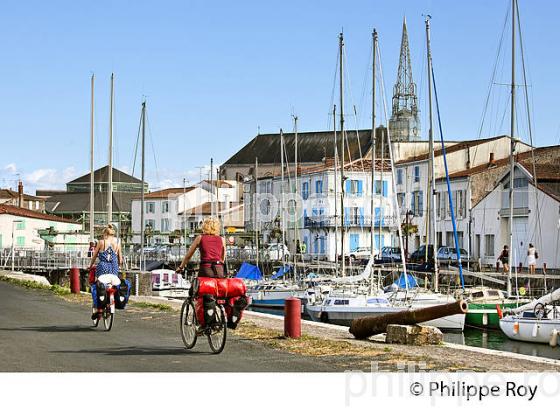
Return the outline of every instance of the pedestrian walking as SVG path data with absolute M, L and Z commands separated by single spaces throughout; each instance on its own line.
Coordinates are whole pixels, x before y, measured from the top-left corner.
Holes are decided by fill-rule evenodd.
M 538 252 L 532 243 L 530 243 L 528 249 L 527 256 L 527 260 L 529 268 L 529 273 L 531 274 L 535 274 L 536 265 L 536 261 L 538 258 Z
M 498 259 L 502 264 L 504 273 L 508 273 L 509 271 L 509 247 L 505 244 L 501 253 L 498 258 Z

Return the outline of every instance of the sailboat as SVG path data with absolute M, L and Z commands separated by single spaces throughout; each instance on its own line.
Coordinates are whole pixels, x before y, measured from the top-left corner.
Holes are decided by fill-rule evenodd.
M 520 299 L 512 294 L 512 279 L 511 270 L 515 267 L 514 258 L 513 236 L 514 194 L 515 152 L 516 140 L 515 142 L 516 107 L 515 94 L 516 90 L 515 77 L 515 43 L 517 0 L 512 0 L 512 30 L 511 93 L 510 130 L 511 146 L 510 144 L 509 195 L 509 231 L 510 269 L 508 273 L 507 284 L 507 294 L 500 290 L 483 287 L 475 288 L 469 290 L 464 293 L 464 297 L 469 301 L 469 309 L 467 313 L 467 324 L 479 327 L 497 328 L 501 327 L 499 309 L 512 309 L 528 302 L 528 299 Z
M 386 293 L 375 284 L 373 272 L 373 254 L 362 275 L 358 275 L 359 279 L 369 284 L 364 292 L 360 287 L 348 288 L 335 288 L 325 297 L 316 303 L 307 305 L 306 309 L 312 320 L 332 323 L 349 326 L 352 320 L 364 316 L 372 316 L 447 303 L 455 301 L 452 296 L 431 292 L 424 292 L 417 287 L 413 288 L 413 278 L 406 271 L 406 265 L 400 225 L 397 225 L 399 232 L 399 236 L 402 262 L 402 280 L 390 287 Z M 462 331 L 464 327 L 465 314 L 460 314 L 446 317 L 425 323 L 446 330 Z M 378 38 L 377 33 L 374 29 L 373 36 L 373 107 L 375 107 L 375 84 L 377 60 L 378 55 L 377 46 Z M 391 159 L 393 158 L 390 137 L 388 133 L 388 145 Z M 374 108 L 372 113 L 374 117 L 372 125 L 375 129 L 375 113 Z M 398 220 L 400 220 L 398 205 L 395 205 Z M 343 45 L 342 34 L 340 40 L 342 50 Z M 341 85 L 341 107 L 342 105 L 342 89 Z M 402 283 L 402 289 L 397 283 Z M 376 175 L 372 171 L 372 178 Z M 393 176 L 393 185 L 396 180 Z M 341 69 L 341 82 L 343 77 Z

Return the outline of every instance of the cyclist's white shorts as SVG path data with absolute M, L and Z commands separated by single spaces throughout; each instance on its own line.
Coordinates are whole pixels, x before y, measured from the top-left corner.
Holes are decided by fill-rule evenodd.
M 121 282 L 117 275 L 109 274 L 103 274 L 98 277 L 98 281 L 106 285 L 118 286 Z

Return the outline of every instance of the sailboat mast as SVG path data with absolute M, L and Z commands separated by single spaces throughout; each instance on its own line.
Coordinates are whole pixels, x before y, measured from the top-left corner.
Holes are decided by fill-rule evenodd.
M 285 179 L 284 172 L 284 142 L 283 131 L 281 127 L 280 131 L 281 159 L 281 176 L 280 199 L 280 226 L 281 230 L 282 250 L 282 263 L 284 263 L 284 258 L 285 250 L 284 252 L 285 236 L 285 223 L 284 200 L 284 183 Z
M 146 101 L 143 101 L 142 105 L 141 116 L 141 179 L 142 183 L 141 200 L 141 219 L 140 223 L 141 233 L 141 250 L 140 270 L 142 273 L 145 269 L 144 249 L 145 235 L 145 222 L 144 218 L 145 210 L 145 192 L 144 188 L 145 180 L 145 119 Z
M 435 169 L 435 165 L 433 129 L 432 85 L 432 60 L 430 38 L 430 16 L 426 16 L 425 22 L 426 26 L 427 57 L 428 81 L 429 118 L 429 150 L 430 154 L 429 161 L 429 198 L 430 204 L 428 232 L 427 236 L 428 240 L 426 246 L 428 258 L 429 256 L 429 241 L 431 240 L 433 244 L 434 274 L 434 291 L 438 292 L 439 284 L 439 270 L 437 257 L 436 212 L 435 214 L 436 206 Z
M 340 124 L 341 146 L 341 183 L 341 250 L 342 272 L 342 276 L 345 276 L 345 230 L 344 226 L 345 212 L 344 207 L 345 187 L 344 189 L 345 181 L 344 173 L 345 159 L 345 145 L 344 122 L 344 46 L 343 33 L 340 33 L 339 38 L 340 69 Z
M 255 245 L 256 265 L 258 269 L 259 263 L 259 241 L 258 222 L 257 220 L 258 216 L 258 211 L 257 207 L 258 201 L 258 159 L 259 158 L 255 157 L 255 182 L 254 205 L 254 221 L 255 241 Z
M 294 115 L 293 117 L 294 123 L 294 131 L 295 145 L 294 150 L 295 172 L 295 186 L 294 190 L 295 196 L 297 199 L 298 189 L 298 128 L 297 123 L 298 121 L 298 117 Z M 299 238 L 298 223 L 299 219 L 294 217 L 294 243 L 298 245 Z M 296 259 L 294 259 L 294 277 L 298 278 L 297 277 L 297 270 Z M 294 204 L 293 214 L 295 217 L 296 211 L 295 206 Z M 294 258 L 296 258 L 297 251 L 299 251 L 298 248 L 294 254 Z
M 336 104 L 333 107 L 333 119 L 334 141 L 334 212 L 335 230 L 334 232 L 335 236 L 334 240 L 335 272 L 336 276 L 338 276 L 339 270 L 339 266 L 337 262 L 338 252 L 338 187 L 338 157 L 337 138 L 336 115 Z
M 109 149 L 108 172 L 108 178 L 107 211 L 107 223 L 112 223 L 113 207 L 112 201 L 113 187 L 113 122 L 114 100 L 114 73 L 111 74 L 110 99 L 110 109 L 109 132 Z
M 373 259 L 375 255 L 375 209 L 374 205 L 375 189 L 375 181 L 376 173 L 375 175 L 376 149 L 375 126 L 376 87 L 376 68 L 377 36 L 377 32 L 374 28 L 372 35 L 373 39 L 372 79 L 372 119 L 371 142 L 372 155 L 371 170 L 371 209 L 370 213 L 371 217 L 371 240 L 370 244 L 371 250 L 371 258 Z M 379 239 L 379 247 L 381 247 L 381 236 Z
M 90 199 L 89 220 L 90 242 L 94 242 L 94 174 L 94 88 L 95 76 L 96 75 L 92 74 L 91 79 L 91 101 L 90 124 Z
M 515 32 L 516 10 L 516 0 L 512 0 L 512 49 L 511 72 L 511 106 L 510 139 L 510 170 L 509 193 L 509 264 L 507 289 L 508 295 L 511 295 L 512 289 L 512 276 L 511 269 L 513 265 L 513 258 L 514 254 L 513 243 L 513 222 L 514 178 L 515 162 L 514 158 L 516 145 L 515 138 L 515 54 Z
M 211 217 L 214 217 L 215 200 L 214 189 L 214 181 L 213 176 L 214 172 L 213 167 L 213 158 L 211 158 L 210 161 L 210 187 L 212 195 L 211 201 Z

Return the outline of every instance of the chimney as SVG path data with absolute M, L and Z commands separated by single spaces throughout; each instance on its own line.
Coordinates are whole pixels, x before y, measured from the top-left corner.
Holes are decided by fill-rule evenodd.
M 489 165 L 494 165 L 495 161 L 494 157 L 494 153 L 492 152 L 490 152 L 489 159 Z
M 21 180 L 19 180 L 18 185 L 18 207 L 22 208 L 23 206 L 23 184 Z

